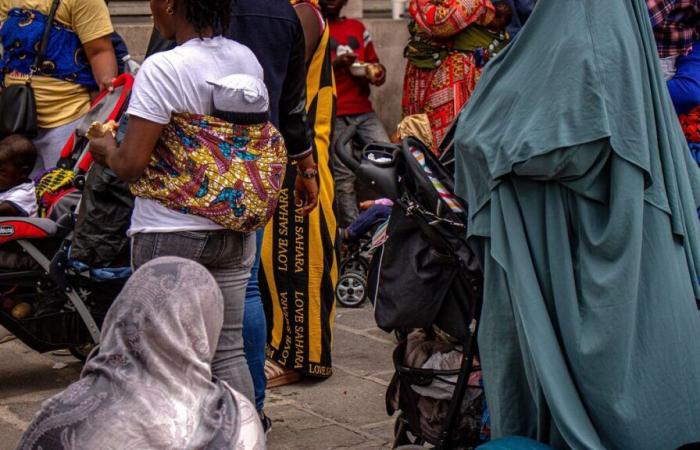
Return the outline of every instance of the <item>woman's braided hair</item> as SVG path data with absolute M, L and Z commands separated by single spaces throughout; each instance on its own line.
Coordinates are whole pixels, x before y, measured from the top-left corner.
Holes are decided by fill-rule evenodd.
M 201 34 L 205 29 L 210 28 L 214 31 L 214 35 L 220 35 L 225 33 L 228 29 L 231 9 L 232 5 L 235 1 L 229 0 L 183 0 L 187 20 L 192 23 L 196 31 Z

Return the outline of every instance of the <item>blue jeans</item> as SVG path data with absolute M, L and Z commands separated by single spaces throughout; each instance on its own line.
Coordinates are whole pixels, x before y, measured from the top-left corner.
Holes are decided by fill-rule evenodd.
M 358 217 L 359 213 L 356 191 L 356 177 L 353 171 L 343 164 L 338 157 L 332 156 L 333 175 L 335 183 L 335 197 L 339 226 L 346 228 Z M 356 148 L 363 149 L 367 144 L 379 142 L 388 144 L 389 138 L 380 120 L 374 112 L 363 114 L 337 117 L 335 121 L 334 140 L 342 136 L 345 130 L 352 125 L 357 126 L 353 141 Z M 356 150 L 356 158 L 360 157 Z M 332 150 L 335 151 L 335 142 Z
M 266 320 L 258 281 L 263 234 L 263 230 L 259 230 L 256 234 L 256 250 L 255 261 L 246 290 L 243 329 L 244 351 L 253 382 L 255 395 L 255 405 L 258 412 L 263 410 L 265 398 L 265 392 L 267 383 L 265 372 L 267 330 Z

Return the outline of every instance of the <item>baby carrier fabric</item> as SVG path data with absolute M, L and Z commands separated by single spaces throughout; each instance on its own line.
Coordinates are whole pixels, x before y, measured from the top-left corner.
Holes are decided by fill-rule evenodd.
M 226 228 L 243 232 L 252 231 L 264 226 L 272 216 L 276 207 L 286 165 L 286 151 L 282 136 L 270 122 L 252 125 L 238 125 L 223 121 L 212 116 L 189 114 L 176 114 L 163 132 L 149 164 L 140 180 L 131 186 L 131 191 L 135 196 L 155 200 L 167 207 L 180 212 L 204 217 Z

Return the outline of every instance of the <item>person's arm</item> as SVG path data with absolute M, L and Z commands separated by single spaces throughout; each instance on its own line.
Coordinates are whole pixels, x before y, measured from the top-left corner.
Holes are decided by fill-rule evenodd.
M 119 178 L 127 182 L 135 182 L 140 178 L 148 164 L 164 126 L 136 116 L 130 116 L 124 140 L 121 146 L 117 146 L 115 138 L 109 133 L 90 140 L 90 150 L 95 162 L 112 169 Z
M 302 159 L 312 151 L 312 131 L 307 123 L 306 106 L 306 75 L 305 48 L 303 31 L 300 26 L 293 41 L 285 78 L 283 83 L 279 105 L 279 115 L 280 131 L 284 138 L 290 159 Z
M 146 60 L 137 75 L 135 84 L 131 94 L 129 108 L 127 112 L 129 119 L 124 138 L 119 147 L 111 133 L 90 140 L 90 150 L 96 162 L 104 166 L 109 167 L 124 181 L 131 182 L 138 180 L 147 166 L 163 128 L 170 122 L 172 114 L 175 110 L 174 97 L 166 94 L 174 87 L 166 84 L 171 77 L 172 67 L 162 55 L 154 55 Z
M 689 112 L 700 105 L 700 41 L 694 45 L 692 53 L 687 56 L 678 59 L 676 75 L 667 82 L 668 89 L 675 108 L 678 114 L 683 114 Z
M 112 82 L 117 75 L 117 63 L 115 53 L 110 35 L 99 38 L 83 44 L 86 55 L 92 69 L 93 75 L 98 85 L 100 91 L 106 89 L 112 88 Z
M 378 72 L 369 78 L 370 83 L 376 86 L 382 86 L 386 81 L 386 68 L 381 64 L 375 49 L 371 35 L 367 29 L 364 29 L 363 34 L 363 39 L 365 43 L 365 61 L 374 65 L 378 69 Z
M 295 6 L 295 11 L 301 23 L 305 38 L 305 59 L 306 63 L 310 62 L 318 46 L 323 30 L 323 25 L 320 20 L 318 12 L 312 5 L 301 3 Z
M 307 49 L 304 31 L 301 26 L 295 35 L 280 99 L 279 109 L 280 113 L 280 131 L 284 138 L 287 148 L 289 159 L 297 163 L 297 176 L 295 182 L 295 194 L 297 199 L 302 201 L 304 214 L 310 213 L 318 204 L 319 187 L 316 178 L 304 178 L 301 174 L 305 172 L 313 173 L 317 167 L 313 153 L 313 133 L 307 120 L 306 109 L 306 57 Z
M 117 64 L 114 49 L 111 40 L 111 36 L 114 30 L 112 25 L 109 11 L 104 0 L 75 0 L 70 10 L 70 17 L 71 27 L 81 41 L 94 76 L 100 90 L 111 87 L 112 80 L 117 76 Z

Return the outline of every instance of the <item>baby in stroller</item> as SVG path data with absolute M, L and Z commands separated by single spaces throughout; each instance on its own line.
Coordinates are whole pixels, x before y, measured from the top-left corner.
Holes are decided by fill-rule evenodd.
M 34 185 L 29 176 L 37 158 L 37 153 L 36 149 L 30 140 L 22 136 L 12 135 L 0 140 L 0 216 L 35 217 L 38 209 Z
M 85 132 L 93 122 L 119 121 L 133 83 L 133 76 L 123 75 L 114 80 L 114 89 L 100 94 L 87 114 L 63 148 L 56 168 L 40 176 L 34 185 L 27 176 L 37 154 L 31 144 L 24 138 L 12 136 L 0 141 L 0 190 L 0 197 L 0 324 L 29 347 L 39 352 L 44 352 L 69 348 L 77 358 L 85 358 L 94 344 L 99 343 L 99 326 L 106 311 L 130 273 L 130 269 L 105 269 L 101 266 L 76 266 L 71 251 L 81 230 L 79 206 L 84 188 L 91 186 L 86 176 L 93 165 Z
M 37 159 L 37 153 L 36 149 L 30 140 L 20 135 L 11 135 L 0 140 L 0 217 L 36 217 L 38 208 L 34 183 L 28 178 Z M 15 246 L 8 245 L 0 248 L 0 269 L 27 269 L 35 267 L 34 261 Z M 9 229 L 0 228 L 0 234 L 7 233 Z

